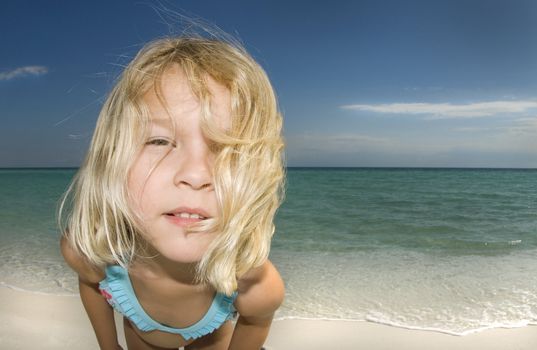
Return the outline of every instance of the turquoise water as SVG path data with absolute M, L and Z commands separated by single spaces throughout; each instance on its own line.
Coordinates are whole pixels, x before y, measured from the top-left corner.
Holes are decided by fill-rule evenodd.
M 433 330 L 455 334 L 465 334 L 488 328 L 524 326 L 537 323 L 537 170 L 440 169 L 312 169 L 290 168 L 288 172 L 287 197 L 277 216 L 271 259 L 281 272 L 288 288 L 285 301 L 276 318 L 342 319 L 377 322 L 401 327 Z M 54 216 L 58 199 L 74 173 L 73 169 L 29 170 L 0 170 L 0 282 L 3 286 L 45 293 L 72 295 L 76 293 L 76 278 L 62 261 L 58 249 L 58 235 Z

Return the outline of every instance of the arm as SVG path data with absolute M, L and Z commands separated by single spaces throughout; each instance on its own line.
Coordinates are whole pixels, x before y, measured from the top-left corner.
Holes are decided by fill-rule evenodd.
M 268 335 L 272 321 L 273 315 L 266 315 L 268 316 L 256 318 L 240 316 L 236 323 L 229 349 L 230 350 L 242 350 L 261 349 Z
M 61 251 L 65 260 L 74 271 L 78 273 L 79 277 L 79 291 L 82 302 L 96 335 L 101 350 L 114 350 L 121 349 L 118 343 L 113 311 L 111 307 L 101 295 L 98 286 L 98 282 L 104 278 L 104 273 L 97 270 L 93 267 L 71 247 L 66 238 L 62 236 L 61 243 Z
M 265 264 L 248 272 L 246 275 L 239 280 L 239 295 L 235 303 L 236 308 L 240 315 L 235 327 L 229 347 L 229 350 L 242 350 L 261 349 L 268 335 L 274 314 L 283 301 L 285 292 L 284 284 L 276 268 L 268 260 Z
M 79 276 L 79 289 L 82 302 L 90 320 L 98 341 L 100 349 L 105 350 L 114 350 L 121 349 L 117 340 L 117 333 L 114 318 L 114 314 L 112 308 L 101 295 L 97 284 L 82 280 Z

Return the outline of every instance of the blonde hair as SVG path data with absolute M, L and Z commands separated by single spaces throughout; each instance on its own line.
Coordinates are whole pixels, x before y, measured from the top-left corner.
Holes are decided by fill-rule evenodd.
M 183 70 L 193 92 L 202 105 L 201 126 L 206 137 L 218 146 L 213 173 L 214 186 L 220 214 L 217 218 L 205 220 L 190 228 L 194 232 L 204 230 L 218 233 L 197 266 L 196 275 L 199 282 L 211 284 L 217 291 L 230 295 L 237 287 L 237 278 L 252 268 L 260 265 L 267 259 L 274 230 L 274 216 L 284 196 L 283 140 L 281 135 L 282 121 L 275 95 L 267 75 L 241 45 L 225 41 L 196 37 L 172 37 L 153 41 L 145 46 L 123 72 L 104 104 L 86 157 L 62 201 L 59 214 L 60 226 L 74 249 L 96 266 L 118 263 L 126 267 L 135 258 L 143 255 L 146 243 L 141 237 L 141 229 L 136 215 L 129 206 L 127 186 L 128 171 L 142 146 L 139 140 L 145 139 L 149 117 L 141 96 L 153 87 L 158 94 L 160 81 L 165 71 L 173 65 L 178 65 Z M 231 130 L 222 130 L 213 124 L 209 107 L 211 94 L 206 81 L 207 75 L 230 90 L 231 99 Z M 72 207 L 66 220 L 61 220 L 65 205 Z

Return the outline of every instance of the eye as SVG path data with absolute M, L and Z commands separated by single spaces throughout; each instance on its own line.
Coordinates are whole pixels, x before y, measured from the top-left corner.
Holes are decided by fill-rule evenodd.
M 165 138 L 152 138 L 145 143 L 145 145 L 162 146 L 170 146 L 175 147 L 175 143 L 172 141 Z

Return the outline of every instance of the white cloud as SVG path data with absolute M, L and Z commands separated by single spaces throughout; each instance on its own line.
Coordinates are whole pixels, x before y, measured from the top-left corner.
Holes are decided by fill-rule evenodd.
M 69 139 L 74 140 L 79 140 L 85 137 L 85 135 L 81 134 L 69 134 L 68 137 Z
M 25 67 L 20 67 L 10 71 L 0 72 L 0 81 L 4 81 L 11 80 L 17 78 L 31 75 L 33 76 L 37 76 L 45 74 L 48 72 L 48 68 L 43 66 L 23 66 Z
M 350 133 L 340 134 L 324 134 L 304 132 L 300 134 L 290 135 L 286 140 L 287 144 L 293 148 L 297 148 L 313 150 L 329 150 L 345 152 L 362 148 L 375 147 L 385 147 L 387 148 L 392 146 L 392 140 L 388 138 L 378 137 L 361 134 L 354 134 Z
M 350 154 L 367 153 L 371 154 L 396 156 L 401 155 L 407 156 L 426 157 L 441 153 L 452 152 L 468 153 L 475 152 L 489 152 L 501 154 L 507 152 L 521 153 L 536 152 L 537 147 L 535 135 L 537 131 L 537 118 L 522 118 L 511 125 L 483 128 L 478 127 L 466 130 L 469 134 L 459 133 L 455 134 L 443 132 L 439 134 L 435 132 L 425 133 L 420 137 L 402 132 L 396 135 L 387 136 L 356 133 L 316 133 L 306 132 L 286 136 L 287 152 L 294 158 L 305 155 Z M 471 132 L 484 131 L 481 135 L 476 135 Z
M 509 133 L 516 135 L 533 135 L 537 134 L 537 117 L 529 117 L 525 118 L 522 118 L 515 120 L 515 124 L 506 128 Z
M 522 113 L 532 109 L 537 108 L 537 101 L 495 101 L 491 102 L 485 102 L 469 104 L 456 105 L 448 103 L 435 104 L 431 103 L 405 103 L 383 104 L 372 105 L 364 104 L 345 105 L 340 107 L 343 109 L 393 114 L 424 114 L 429 115 L 424 119 L 471 118 L 493 116 L 491 115 L 510 113 Z
M 457 128 L 450 129 L 453 131 L 458 132 L 476 132 L 491 131 L 495 131 L 500 130 L 500 127 L 459 127 Z
M 537 117 L 525 117 L 523 118 L 519 118 L 512 121 L 512 124 L 507 125 L 491 126 L 462 127 L 454 128 L 451 131 L 460 132 L 499 132 L 505 135 L 506 131 L 509 134 L 522 136 L 527 135 L 535 135 L 537 132 Z

